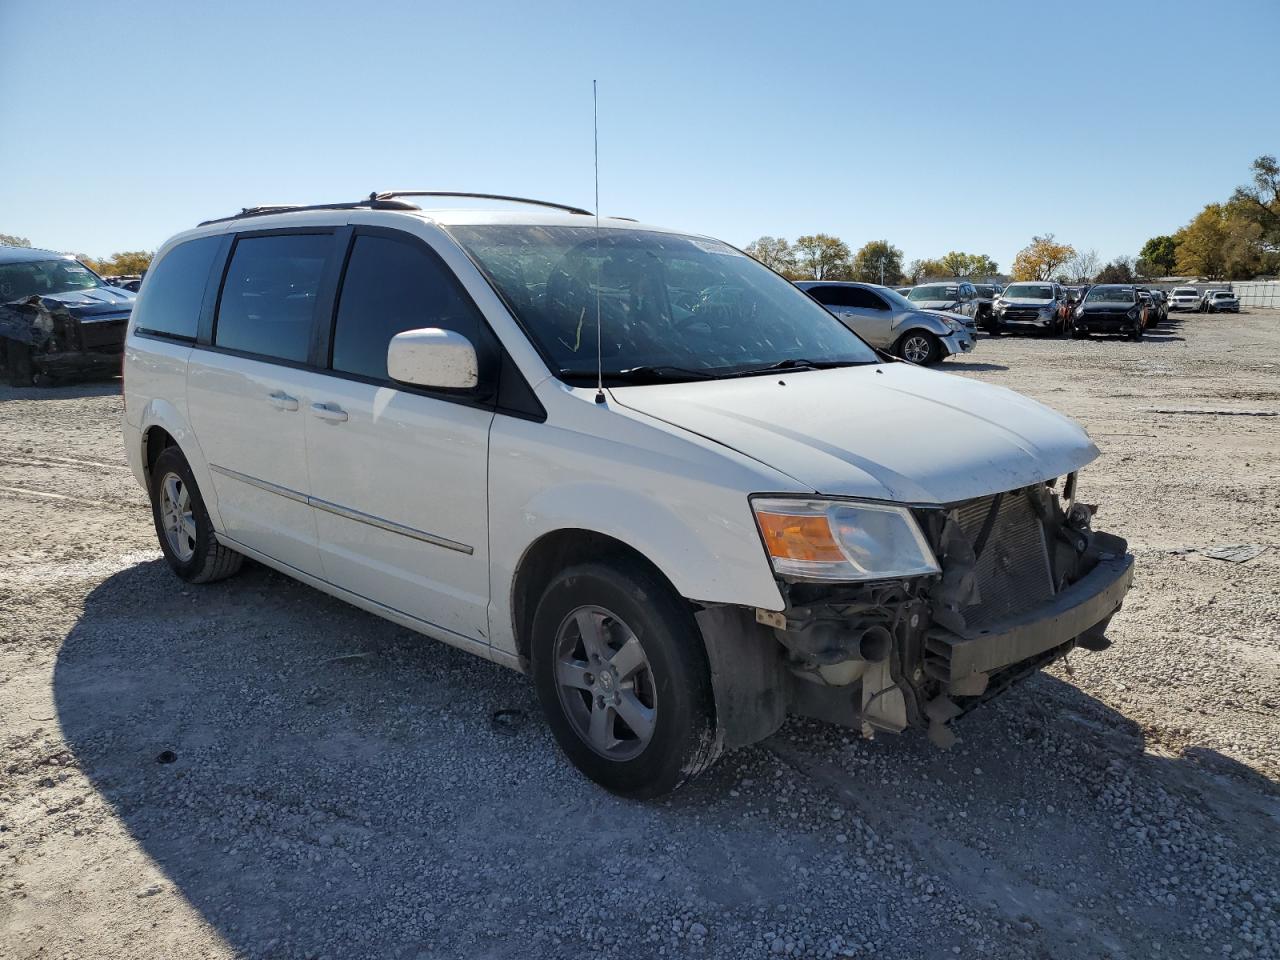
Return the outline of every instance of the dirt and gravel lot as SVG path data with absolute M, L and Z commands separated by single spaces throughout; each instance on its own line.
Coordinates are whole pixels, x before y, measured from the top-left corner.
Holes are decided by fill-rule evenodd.
M 706 778 L 664 802 L 641 804 L 612 798 L 578 776 L 555 749 L 524 678 L 407 632 L 254 565 L 235 579 L 205 588 L 182 586 L 160 561 L 147 507 L 119 448 L 119 384 L 0 392 L 0 957 L 890 957 L 1280 957 L 1280 311 L 1238 316 L 1180 316 L 1144 342 L 982 338 L 975 356 L 946 370 L 1019 389 L 1086 423 L 1103 455 L 1082 477 L 1082 498 L 1100 503 L 1099 525 L 1127 536 L 1139 561 L 1135 586 L 1104 654 L 1079 653 L 960 722 L 957 747 L 940 753 L 918 735 L 862 741 L 837 728 L 794 721 L 764 744 L 726 756 Z M 1266 544 L 1264 554 L 1240 565 L 1182 550 L 1231 543 Z M 511 724 L 494 724 L 499 709 L 522 711 Z

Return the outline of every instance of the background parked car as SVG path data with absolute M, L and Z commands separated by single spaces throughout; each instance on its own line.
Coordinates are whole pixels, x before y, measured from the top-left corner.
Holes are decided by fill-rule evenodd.
M 939 311 L 960 314 L 977 321 L 982 308 L 981 299 L 972 283 L 963 280 L 932 282 L 915 286 L 906 297 L 917 309 Z
M 993 309 L 991 323 L 988 328 L 993 335 L 1020 330 L 1056 335 L 1064 331 L 1068 324 L 1068 307 L 1063 288 L 1053 281 L 1011 282 L 996 301 Z
M 1169 296 L 1168 309 L 1172 311 L 1185 310 L 1195 310 L 1199 309 L 1202 297 L 1199 290 L 1195 287 L 1177 287 L 1172 290 Z
M 1125 335 L 1136 341 L 1142 339 L 1151 307 L 1149 300 L 1144 301 L 1135 287 L 1131 285 L 1098 284 L 1090 288 L 1083 301 L 1073 312 L 1072 338 L 1086 338 L 1092 333 L 1117 333 Z
M 99 276 L 69 255 L 45 250 L 0 246 L 0 366 L 12 386 L 26 386 L 51 380 L 110 376 L 120 370 L 127 321 L 135 299 L 135 294 L 106 284 Z
M 1153 329 L 1159 326 L 1168 316 L 1168 310 L 1161 292 L 1144 286 L 1134 288 L 1138 294 L 1148 305 L 1147 321 L 1146 325 L 1148 329 Z
M 890 288 L 873 284 L 850 282 L 802 281 L 796 284 L 821 303 L 847 326 L 873 346 L 915 363 L 929 366 L 951 355 L 971 352 L 975 343 L 973 321 L 965 315 L 923 310 Z
M 1202 310 L 1206 312 L 1240 312 L 1240 305 L 1237 296 L 1231 290 L 1215 290 L 1207 292 Z

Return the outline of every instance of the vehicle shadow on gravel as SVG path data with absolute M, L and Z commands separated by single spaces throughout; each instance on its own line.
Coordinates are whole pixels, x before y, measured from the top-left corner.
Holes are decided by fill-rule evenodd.
M 741 956 L 786 909 L 854 939 L 893 945 L 900 918 L 940 949 L 973 941 L 943 910 L 932 920 L 919 914 L 920 877 L 933 878 L 971 915 L 1026 926 L 1025 945 L 1077 942 L 1092 956 L 1139 920 L 1074 912 L 1076 893 L 1127 899 L 1131 866 L 1104 845 L 1115 838 L 1116 803 L 1105 798 L 1117 768 L 1142 752 L 1142 730 L 1075 687 L 1049 677 L 1035 678 L 962 723 L 960 746 L 943 754 L 916 735 L 861 741 L 846 729 L 794 721 L 764 744 L 728 755 L 704 778 L 664 802 L 632 803 L 613 797 L 582 779 L 557 752 L 525 678 L 381 620 L 254 564 L 229 581 L 206 587 L 185 586 L 157 559 L 123 569 L 95 587 L 59 652 L 53 681 L 58 721 L 78 765 L 168 880 L 156 896 L 186 899 L 240 956 L 579 956 L 589 953 L 649 957 L 693 950 L 700 956 Z M 1179 774 L 1198 788 L 1205 775 L 1194 765 Z M 1084 768 L 1057 769 L 1074 756 Z
M 0 382 L 0 402 L 16 400 L 76 399 L 92 397 L 120 395 L 122 388 L 122 381 L 118 376 L 100 381 L 90 381 L 71 384 L 33 387 L 16 387 Z
M 1009 369 L 1006 365 L 988 362 L 966 361 L 950 361 L 939 367 L 943 372 L 960 371 L 980 372 L 985 371 L 1005 371 Z

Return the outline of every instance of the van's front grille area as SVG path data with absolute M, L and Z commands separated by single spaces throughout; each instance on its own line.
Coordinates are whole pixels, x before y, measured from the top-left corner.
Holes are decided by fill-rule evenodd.
M 1054 595 L 1043 526 L 1026 492 L 1020 490 L 1001 495 L 995 518 L 984 542 L 978 543 L 996 497 L 985 497 L 966 502 L 955 509 L 956 520 L 975 547 L 980 547 L 975 570 L 979 601 L 961 610 L 968 627 L 976 628 L 1045 603 Z

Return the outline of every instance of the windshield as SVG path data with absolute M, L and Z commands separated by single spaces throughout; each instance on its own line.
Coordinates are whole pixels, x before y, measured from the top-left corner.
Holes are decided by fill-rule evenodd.
M 9 302 L 26 299 L 32 296 L 43 296 L 96 288 L 104 285 L 94 273 L 74 260 L 53 259 L 41 261 L 0 264 L 0 302 Z
M 958 286 L 931 285 L 929 286 L 918 286 L 912 289 L 908 296 L 911 301 L 954 301 L 958 299 Z
M 1173 291 L 1173 296 L 1198 296 L 1199 294 L 1197 290 L 1193 288 L 1181 288 Z
M 594 381 L 596 365 L 596 315 L 600 312 L 602 368 L 606 377 L 632 382 L 643 379 L 694 379 L 741 374 L 777 365 L 837 365 L 877 362 L 875 352 L 817 303 L 781 277 L 735 249 L 718 241 L 633 229 L 603 229 L 576 226 L 502 225 L 454 226 L 449 230 L 488 276 L 550 366 L 565 380 Z
M 1229 291 L 1221 291 L 1213 293 L 1213 297 L 1217 299 L 1227 298 L 1228 299 L 1233 298 L 1233 293 Z
M 1085 299 L 1086 302 L 1100 302 L 1135 303 L 1135 291 L 1132 287 L 1110 286 L 1095 286 L 1090 290 Z
M 883 287 L 874 287 L 875 292 L 882 297 L 890 302 L 893 309 L 902 310 L 918 311 L 919 308 L 906 297 L 902 295 L 899 291 Z
M 1003 297 L 1010 299 L 1021 299 L 1048 300 L 1053 298 L 1052 286 L 1038 284 L 1012 284 L 1003 291 Z

